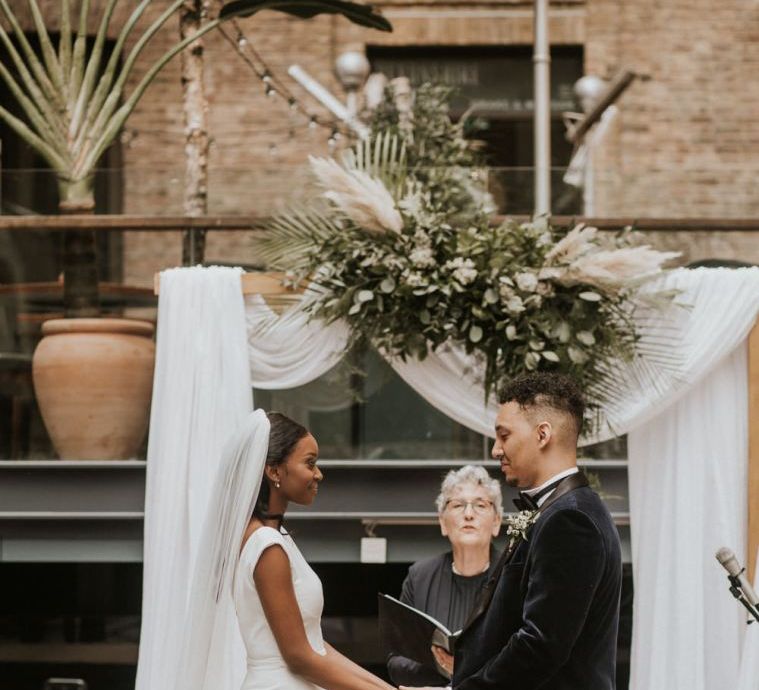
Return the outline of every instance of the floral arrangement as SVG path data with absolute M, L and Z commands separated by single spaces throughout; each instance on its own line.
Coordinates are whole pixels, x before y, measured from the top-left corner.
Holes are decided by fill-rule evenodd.
M 513 514 L 504 516 L 504 522 L 506 525 L 506 534 L 509 539 L 508 548 L 513 548 L 518 541 L 528 541 L 528 532 L 540 516 L 539 510 L 523 510 Z
M 418 90 L 411 104 L 397 105 L 391 84 L 372 124 L 372 135 L 346 152 L 341 160 L 310 158 L 311 167 L 321 195 L 314 203 L 273 219 L 267 235 L 256 242 L 259 253 L 270 267 L 290 271 L 295 280 L 307 278 L 317 286 L 317 297 L 309 305 L 314 316 L 330 321 L 343 319 L 352 333 L 350 347 L 368 343 L 392 356 L 423 358 L 430 352 L 449 344 L 461 346 L 481 360 L 486 397 L 504 381 L 525 370 L 560 370 L 575 376 L 598 405 L 613 391 L 604 382 L 610 363 L 635 357 L 638 338 L 632 318 L 641 284 L 660 273 L 665 262 L 677 255 L 636 245 L 630 232 L 610 237 L 590 227 L 557 228 L 545 217 L 522 223 L 511 220 L 495 223 L 487 192 L 477 180 L 477 158 L 469 149 L 460 126 L 451 123 L 443 102 L 444 92 L 431 86 Z

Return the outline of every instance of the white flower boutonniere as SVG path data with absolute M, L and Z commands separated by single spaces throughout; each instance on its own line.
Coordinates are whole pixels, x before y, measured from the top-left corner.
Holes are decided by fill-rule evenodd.
M 518 541 L 522 540 L 527 541 L 527 533 L 538 518 L 540 514 L 538 510 L 524 510 L 512 515 L 506 516 L 505 520 L 507 527 L 507 535 L 509 538 L 509 547 L 514 546 Z

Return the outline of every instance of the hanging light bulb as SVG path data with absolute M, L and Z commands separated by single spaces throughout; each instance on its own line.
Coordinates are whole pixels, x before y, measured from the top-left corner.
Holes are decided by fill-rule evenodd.
M 267 83 L 265 90 L 265 95 L 268 97 L 273 97 L 276 93 L 275 89 L 269 84 Z
M 317 127 L 318 126 L 316 116 L 312 115 L 309 117 L 309 121 L 308 126 L 309 130 L 314 131 Z
M 272 80 L 270 72 L 268 70 L 265 70 L 262 76 L 262 78 L 263 82 L 269 84 Z
M 238 46 L 241 50 L 243 48 L 247 45 L 247 41 L 246 37 L 241 34 L 238 37 L 237 42 Z

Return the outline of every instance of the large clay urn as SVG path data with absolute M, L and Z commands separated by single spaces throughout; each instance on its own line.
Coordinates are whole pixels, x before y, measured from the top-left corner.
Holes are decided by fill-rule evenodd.
M 43 337 L 35 351 L 33 361 L 33 378 L 38 404 L 45 424 L 54 446 L 61 459 L 97 460 L 134 458 L 141 445 L 148 425 L 155 354 L 153 339 L 154 327 L 152 323 L 138 320 L 99 318 L 51 319 L 42 325 Z

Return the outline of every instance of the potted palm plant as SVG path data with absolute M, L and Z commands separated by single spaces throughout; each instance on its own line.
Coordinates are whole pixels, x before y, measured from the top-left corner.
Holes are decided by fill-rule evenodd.
M 218 15 L 176 43 L 147 68 L 143 76 L 128 93 L 126 87 L 145 48 L 161 28 L 180 12 L 186 0 L 171 0 L 162 13 L 145 28 L 136 28 L 152 2 L 139 0 L 120 29 L 107 59 L 104 48 L 118 0 L 105 0 L 94 38 L 88 47 L 91 0 L 81 0 L 78 17 L 72 22 L 71 0 L 60 0 L 60 37 L 55 47 L 37 0 L 28 3 L 41 50 L 34 51 L 8 1 L 0 0 L 0 38 L 9 55 L 11 65 L 0 64 L 0 73 L 24 114 L 18 118 L 0 105 L 0 117 L 53 169 L 58 183 L 60 214 L 94 214 L 94 172 L 102 155 L 120 133 L 126 121 L 158 73 L 178 53 L 229 18 L 248 16 L 265 9 L 280 11 L 303 19 L 326 13 L 342 15 L 354 23 L 379 30 L 391 31 L 390 23 L 369 6 L 338 0 L 237 0 L 225 3 Z M 66 231 L 64 242 L 64 318 L 43 323 L 43 338 L 36 350 L 33 365 L 34 382 L 41 413 L 54 445 L 61 458 L 129 458 L 137 452 L 147 426 L 154 356 L 152 323 L 100 318 L 95 233 L 91 230 Z

